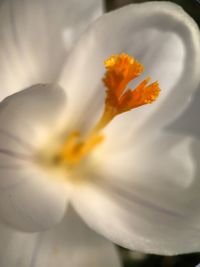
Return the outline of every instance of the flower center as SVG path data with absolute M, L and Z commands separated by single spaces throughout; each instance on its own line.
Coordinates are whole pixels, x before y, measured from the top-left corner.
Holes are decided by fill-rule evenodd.
M 149 104 L 156 100 L 159 94 L 160 90 L 158 82 L 154 82 L 148 85 L 150 78 L 149 76 L 141 82 L 134 90 L 127 88 L 128 83 L 140 75 L 144 69 L 143 65 L 133 58 L 126 54 L 123 53 L 119 55 L 113 55 L 105 61 L 106 72 L 103 78 L 103 82 L 106 88 L 106 93 L 104 110 L 99 120 L 93 129 L 82 139 L 80 132 L 75 131 L 68 135 L 68 136 L 58 153 L 59 161 L 64 162 L 72 166 L 77 164 L 83 159 L 97 146 L 102 142 L 104 138 L 101 131 L 118 115 L 146 104 Z

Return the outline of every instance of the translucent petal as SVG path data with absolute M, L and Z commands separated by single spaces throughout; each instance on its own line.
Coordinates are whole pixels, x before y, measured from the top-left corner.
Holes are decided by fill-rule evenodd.
M 38 150 L 45 141 L 59 129 L 59 119 L 63 118 L 66 102 L 66 98 L 65 94 L 59 86 L 53 85 L 36 85 L 13 95 L 2 101 L 0 107 L 0 179 L 0 217 L 5 221 L 13 226 L 26 231 L 35 231 L 47 228 L 59 222 L 64 214 L 68 197 L 68 192 L 63 183 L 52 178 L 45 169 L 42 169 L 35 157 Z
M 73 203 L 76 209 L 85 221 L 95 230 L 115 242 L 130 249 L 151 253 L 169 255 L 199 251 L 200 247 L 199 223 L 200 217 L 199 200 L 199 191 L 200 187 L 199 176 L 199 168 L 200 164 L 199 159 L 200 143 L 196 140 L 189 138 L 183 138 L 171 134 L 155 135 L 155 138 L 150 141 L 138 144 L 135 148 L 133 146 L 128 150 L 116 153 L 109 154 L 102 159 L 103 164 L 99 165 L 99 169 L 93 177 L 91 177 L 91 181 L 75 191 Z
M 133 56 L 144 64 L 146 70 L 141 79 L 148 75 L 152 76 L 152 80 L 158 80 L 162 91 L 160 97 L 154 104 L 139 108 L 118 117 L 108 126 L 109 132 L 115 133 L 119 137 L 127 126 L 132 132 L 144 125 L 149 128 L 149 124 L 152 129 L 158 126 L 163 126 L 181 113 L 188 103 L 194 90 L 199 82 L 200 60 L 198 56 L 200 52 L 200 44 L 199 29 L 193 20 L 178 6 L 169 2 L 151 2 L 147 3 L 131 5 L 102 16 L 99 20 L 92 25 L 82 37 L 67 62 L 60 80 L 61 85 L 67 89 L 69 100 L 69 114 L 74 114 L 74 120 L 83 120 L 82 124 L 86 125 L 84 118 L 97 115 L 99 110 L 103 108 L 104 94 L 102 79 L 104 71 L 103 61 L 109 56 L 113 54 L 124 52 Z
M 35 1 L 29 0 L 7 0 L 1 1 L 0 10 L 0 38 L 1 42 L 0 57 L 0 77 L 1 85 L 0 100 L 10 94 L 34 84 L 39 83 L 55 82 L 64 61 L 67 56 L 69 51 L 81 32 L 87 27 L 87 25 L 102 13 L 102 1 L 92 0 L 87 0 L 83 2 L 78 0 L 62 0 L 58 2 L 55 0 L 39 0 Z
M 1 267 L 25 267 L 29 266 L 42 267 L 61 267 L 65 266 L 76 267 L 120 267 L 120 261 L 115 247 L 111 243 L 88 228 L 74 212 L 70 209 L 61 224 L 49 231 L 38 234 L 26 234 L 18 232 L 15 232 L 1 225 L 0 230 L 1 239 L 0 244 L 0 261 Z

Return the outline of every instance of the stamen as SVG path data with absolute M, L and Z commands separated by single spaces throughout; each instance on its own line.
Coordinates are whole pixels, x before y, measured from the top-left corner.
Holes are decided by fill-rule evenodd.
M 60 159 L 65 159 L 71 166 L 75 164 L 81 160 L 84 156 L 89 154 L 97 145 L 103 141 L 103 136 L 101 135 L 93 135 L 83 141 L 80 137 L 80 133 L 78 132 L 72 132 L 68 137 L 65 143 L 62 148 L 61 152 L 60 153 Z
M 102 142 L 103 138 L 101 131 L 115 116 L 146 104 L 149 104 L 155 101 L 159 95 L 160 91 L 159 85 L 157 81 L 148 85 L 151 78 L 149 76 L 145 79 L 133 90 L 127 88 L 128 83 L 140 75 L 144 69 L 143 65 L 133 58 L 126 54 L 122 53 L 123 54 L 110 56 L 105 62 L 106 72 L 103 79 L 103 82 L 106 88 L 106 94 L 104 110 L 100 119 L 96 125 L 86 137 L 83 141 L 79 132 L 74 132 L 69 135 L 60 153 L 60 157 L 69 163 L 74 164 L 78 162 L 87 155 L 98 145 Z

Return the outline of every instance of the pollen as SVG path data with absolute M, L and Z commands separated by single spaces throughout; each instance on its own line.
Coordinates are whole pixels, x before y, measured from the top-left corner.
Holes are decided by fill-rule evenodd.
M 113 55 L 106 60 L 105 63 L 106 72 L 102 80 L 106 89 L 105 92 L 106 93 L 103 113 L 96 125 L 90 130 L 86 136 L 82 137 L 80 132 L 74 131 L 68 136 L 58 154 L 59 158 L 63 161 L 73 166 L 88 156 L 94 148 L 100 144 L 104 140 L 104 136 L 102 134 L 102 130 L 118 115 L 144 105 L 153 103 L 158 97 L 161 90 L 157 81 L 149 84 L 150 77 L 145 78 L 135 89 L 131 89 L 127 86 L 131 81 L 141 75 L 144 70 L 143 65 L 132 57 L 124 53 L 117 55 Z

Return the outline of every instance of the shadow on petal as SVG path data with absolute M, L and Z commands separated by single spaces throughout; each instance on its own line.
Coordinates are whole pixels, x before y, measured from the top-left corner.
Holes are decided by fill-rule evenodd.
M 198 90 L 193 96 L 190 103 L 184 112 L 175 120 L 167 127 L 170 130 L 176 132 L 180 134 L 180 133 L 195 137 L 199 139 L 200 139 L 200 127 L 199 123 L 200 105 L 200 90 Z

